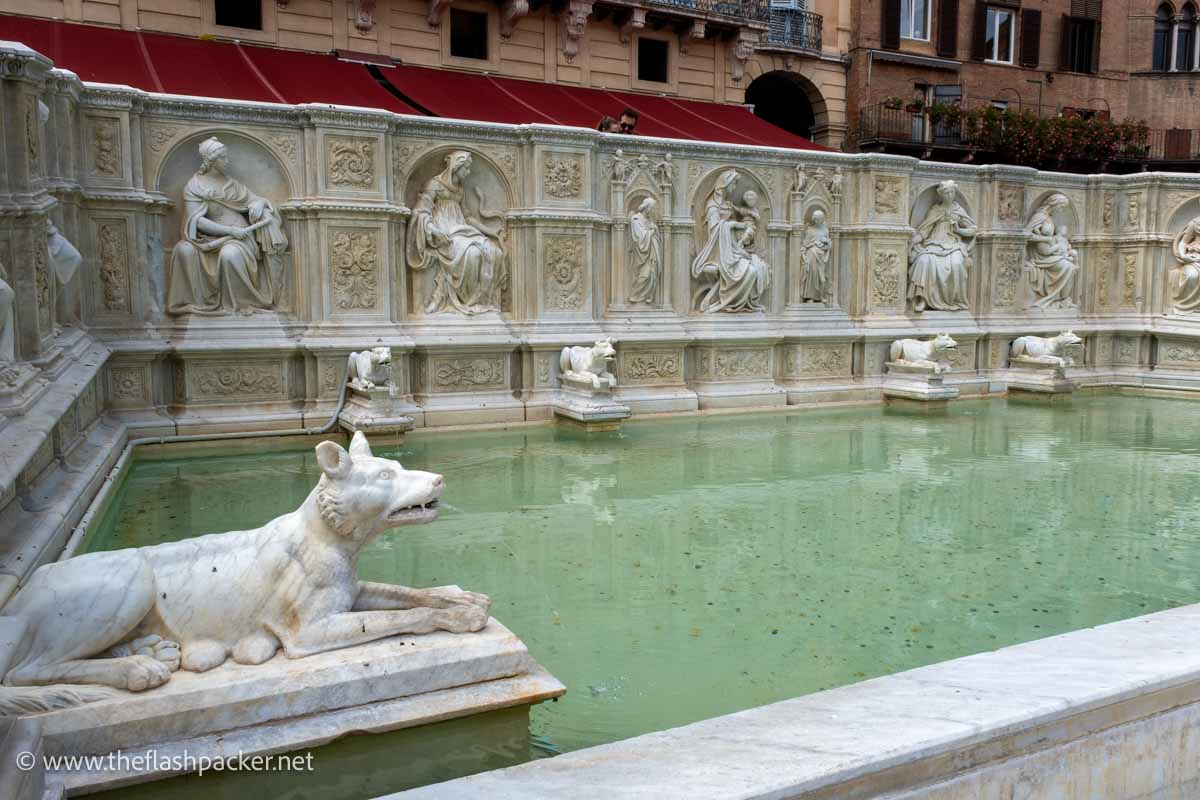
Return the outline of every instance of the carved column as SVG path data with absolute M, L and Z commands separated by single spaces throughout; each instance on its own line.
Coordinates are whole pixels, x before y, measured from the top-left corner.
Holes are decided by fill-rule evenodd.
M 660 233 L 662 237 L 662 262 L 660 266 L 661 307 L 670 308 L 673 296 L 671 277 L 672 266 L 675 262 L 672 257 L 674 242 L 673 227 L 669 222 L 674 216 L 674 168 L 668 160 L 668 170 L 659 172 L 660 205 L 659 222 Z M 670 158 L 669 153 L 666 158 Z
M 612 222 L 610 245 L 612 258 L 611 304 L 619 308 L 624 308 L 628 303 L 629 279 L 628 274 L 628 227 L 625 204 L 625 181 L 620 176 L 618 164 L 614 162 L 610 176 L 610 210 Z

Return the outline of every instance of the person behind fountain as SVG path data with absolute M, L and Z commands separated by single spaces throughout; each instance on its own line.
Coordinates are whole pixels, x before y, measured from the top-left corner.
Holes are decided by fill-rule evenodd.
M 746 249 L 742 242 L 749 226 L 751 243 L 755 235 L 754 222 L 755 208 L 747 204 L 744 195 L 742 207 L 735 206 L 732 196 L 733 188 L 739 177 L 735 170 L 726 170 L 720 174 L 705 206 L 704 219 L 709 238 L 692 263 L 691 273 L 694 279 L 715 279 L 700 302 L 700 311 L 708 313 L 723 311 L 764 311 L 761 300 L 769 284 L 769 266 L 760 256 Z M 756 202 L 756 195 L 751 194 L 750 202 Z
M 952 181 L 947 180 L 938 185 L 936 201 L 914 233 L 910 245 L 911 272 L 909 281 L 908 296 L 918 313 L 927 309 L 951 311 L 968 309 L 967 291 L 968 273 L 977 225 L 957 199 L 957 185 Z
M 500 310 L 502 290 L 508 282 L 505 254 L 498 241 L 501 226 L 498 222 L 489 226 L 484 220 L 499 220 L 498 215 L 481 209 L 473 217 L 464 213 L 465 181 L 470 174 L 473 157 L 466 151 L 453 151 L 444 158 L 445 169 L 425 184 L 415 203 L 408 230 L 408 263 L 415 270 L 435 268 L 434 287 L 425 306 L 425 313 L 452 311 L 470 315 Z M 475 198 L 482 203 L 482 195 L 476 186 Z
M 215 138 L 209 138 L 199 146 L 201 166 L 187 183 L 183 195 L 185 216 L 181 238 L 172 253 L 167 311 L 173 314 L 247 314 L 274 309 L 276 286 L 282 272 L 280 258 L 289 246 L 280 215 L 270 201 L 255 194 L 244 185 L 227 174 L 228 154 L 225 146 Z

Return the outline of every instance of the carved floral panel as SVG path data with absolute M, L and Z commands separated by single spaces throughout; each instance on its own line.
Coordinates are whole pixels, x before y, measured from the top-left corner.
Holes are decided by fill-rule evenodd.
M 88 122 L 90 133 L 91 159 L 89 169 L 90 174 L 100 177 L 113 178 L 122 176 L 122 152 L 119 119 L 110 117 L 89 117 Z
M 677 351 L 631 351 L 622 353 L 621 358 L 622 371 L 621 378 L 622 383 L 646 385 L 679 383 L 682 378 L 683 355 Z
M 191 382 L 191 398 L 199 400 L 231 400 L 286 399 L 286 386 L 283 375 L 283 364 L 276 362 L 203 363 L 189 364 L 187 372 Z
M 1114 267 L 1114 254 L 1110 251 L 1104 251 L 1100 258 L 1097 279 L 1097 306 L 1101 309 L 1107 309 L 1111 308 L 1110 277 Z
M 326 149 L 327 183 L 332 187 L 356 189 L 360 190 L 373 188 L 375 181 L 375 156 L 376 140 L 371 138 L 329 135 L 325 140 Z
M 1137 302 L 1137 283 L 1138 257 L 1136 253 L 1124 253 L 1123 257 L 1121 308 L 1136 308 Z
M 147 145 L 153 153 L 160 153 L 180 134 L 183 129 L 179 126 L 162 124 L 153 124 L 147 127 L 146 136 Z
M 120 405 L 131 405 L 145 403 L 149 399 L 147 390 L 146 367 L 139 366 L 114 366 L 110 368 L 110 378 L 111 396 L 114 403 Z
M 1136 338 L 1126 337 L 1119 337 L 1118 341 L 1116 362 L 1124 364 L 1135 364 L 1139 364 L 1138 341 Z
M 999 308 L 1016 308 L 1018 304 L 1018 287 L 1022 276 L 1023 256 L 1019 249 L 1011 248 L 1001 248 L 995 252 L 996 266 L 993 295 L 995 305 Z
M 788 377 L 834 376 L 849 374 L 851 365 L 850 345 L 830 344 L 828 345 L 798 345 L 790 347 L 786 350 L 783 368 L 783 374 Z
M 52 277 L 49 270 L 46 225 L 43 219 L 31 229 L 32 244 L 30 260 L 34 268 L 35 294 L 37 305 L 37 315 L 41 335 L 47 335 L 51 332 L 53 317 L 52 301 L 51 299 Z
M 478 356 L 472 357 L 434 358 L 431 367 L 434 391 L 455 392 L 506 388 L 504 356 Z
M 730 380 L 747 378 L 770 379 L 770 349 L 731 349 L 729 350 L 701 350 L 697 352 L 696 371 L 696 378 L 719 380 Z
M 26 97 L 24 117 L 27 151 L 28 158 L 30 165 L 30 171 L 35 173 L 40 170 L 40 159 L 41 149 L 37 109 L 37 100 L 33 97 Z
M 586 293 L 584 261 L 586 237 L 573 235 L 546 235 L 543 240 L 544 305 L 547 311 L 576 311 L 583 308 Z
M 1164 364 L 1176 364 L 1190 366 L 1200 363 L 1200 346 L 1191 343 L 1178 341 L 1169 341 L 1161 348 L 1160 362 Z
M 989 346 L 990 356 L 989 368 L 998 369 L 1004 368 L 1007 364 L 1007 358 L 1009 350 L 1009 343 L 1004 339 L 992 339 Z
M 131 309 L 130 300 L 129 259 L 127 224 L 125 219 L 96 219 L 96 236 L 99 267 L 100 308 L 109 313 L 129 313 Z
M 576 157 L 565 156 L 563 157 L 547 157 L 544 166 L 544 176 L 543 185 L 546 193 L 554 197 L 563 199 L 580 197 L 583 185 L 583 166 L 580 158 Z
M 534 363 L 535 373 L 534 379 L 536 386 L 543 387 L 547 387 L 552 386 L 552 379 L 554 371 L 554 363 L 557 357 L 557 353 L 549 352 L 540 352 L 535 355 Z
M 379 306 L 379 285 L 378 230 L 365 228 L 329 228 L 329 255 L 334 308 L 343 311 L 373 311 Z
M 1024 214 L 1024 191 L 1022 186 L 1015 184 L 999 184 L 998 191 L 997 214 L 999 219 L 1004 222 L 1015 223 L 1020 221 Z
M 871 295 L 872 305 L 876 307 L 894 307 L 900 304 L 900 281 L 901 259 L 897 250 L 881 250 L 874 251 L 872 262 L 871 281 Z
M 874 209 L 877 214 L 884 214 L 891 215 L 899 213 L 900 207 L 900 194 L 902 186 L 901 179 L 895 177 L 879 176 L 874 179 Z

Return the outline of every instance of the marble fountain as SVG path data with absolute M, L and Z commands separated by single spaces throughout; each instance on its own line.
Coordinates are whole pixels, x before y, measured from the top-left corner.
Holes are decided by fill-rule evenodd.
M 560 695 L 621 695 L 620 680 L 580 685 L 529 615 L 554 621 L 546 596 L 514 591 L 524 572 L 475 585 L 472 559 L 431 572 L 377 566 L 379 549 L 410 547 L 411 564 L 470 515 L 449 504 L 442 520 L 366 541 L 405 515 L 430 516 L 435 473 L 469 497 L 489 476 L 459 481 L 454 458 L 414 460 L 399 450 L 478 436 L 463 451 L 508 447 L 480 425 L 551 437 L 603 467 L 658 425 L 718 426 L 748 426 L 713 461 L 768 451 L 783 424 L 808 437 L 790 450 L 813 460 L 836 440 L 825 405 L 866 404 L 854 413 L 937 438 L 976 418 L 1003 419 L 1001 439 L 1040 464 L 1073 455 L 1061 426 L 1111 432 L 1089 456 L 1116 465 L 1158 445 L 1120 432 L 1178 417 L 1200 381 L 1200 178 L 1162 173 L 1093 176 L 605 135 L 577 129 L 472 123 L 326 105 L 291 106 L 171 96 L 84 82 L 18 43 L 0 43 L 4 170 L 0 172 L 0 630 L 7 753 L 288 753 L 339 741 L 349 731 L 396 736 L 396 753 L 417 753 L 439 725 L 456 719 L 469 750 L 472 721 L 525 731 L 532 704 Z M 991 640 L 933 650 L 929 658 L 741 691 L 734 666 L 702 691 L 731 701 L 564 744 L 572 753 L 415 792 L 428 796 L 533 797 L 650 792 L 702 796 L 972 798 L 985 788 L 1050 797 L 1139 797 L 1194 784 L 1198 650 L 1191 644 L 1192 586 L 1180 575 L 1173 585 L 1127 587 L 1120 603 Z M 124 554 L 104 542 L 141 470 L 162 457 L 303 448 L 302 495 L 259 496 L 256 513 L 202 529 L 172 521 Z M 1170 503 L 1155 491 L 1169 478 L 1148 463 L 1100 485 L 1122 487 L 1127 523 L 1187 559 L 1187 484 Z M 26 797 L 85 794 L 193 771 L 173 768 L 16 771 L 5 756 L 0 781 Z M 606 514 L 604 484 L 571 469 L 545 478 L 593 516 Z M 682 530 L 698 535 L 707 523 L 688 509 L 739 504 L 730 483 L 680 509 Z M 782 454 L 763 481 L 820 478 Z M 1001 480 L 963 488 L 971 497 L 1036 495 Z M 876 465 L 901 471 L 929 455 L 912 442 Z M 317 485 L 344 480 L 367 492 L 343 507 Z M 909 535 L 952 537 L 956 528 L 926 514 Z M 680 617 L 659 624 L 699 642 L 708 628 Z M 761 585 L 800 590 L 796 570 L 765 576 Z M 683 455 L 642 475 L 682 480 Z M 861 618 L 846 618 L 830 642 L 856 641 Z M 1053 490 L 1040 489 L 1042 517 L 1058 519 Z M 774 415 L 713 419 L 715 412 L 767 409 Z M 229 570 L 259 589 L 224 590 Z M 1165 451 L 1187 474 L 1186 445 Z M 992 439 L 977 427 L 981 471 Z M 584 567 L 562 563 L 555 574 L 582 579 Z M 770 606 L 813 611 L 784 594 Z M 498 622 L 480 591 L 504 600 Z M 399 497 L 414 480 L 429 499 Z M 255 539 L 257 525 L 292 532 Z M 1021 396 L 1073 402 L 1008 404 Z M 895 516 L 918 507 L 894 495 Z M 377 515 L 343 527 L 344 513 Z M 831 533 L 856 522 L 830 516 Z M 733 559 L 729 575 L 755 574 Z

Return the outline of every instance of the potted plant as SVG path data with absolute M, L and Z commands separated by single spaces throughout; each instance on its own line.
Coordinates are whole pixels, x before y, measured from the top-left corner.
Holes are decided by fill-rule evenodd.
M 917 97 L 909 101 L 905 107 L 905 112 L 912 114 L 918 114 L 922 113 L 925 107 L 925 98 Z
M 897 96 L 888 96 L 882 101 L 882 105 L 885 109 L 894 110 L 900 110 L 903 106 L 903 100 Z

